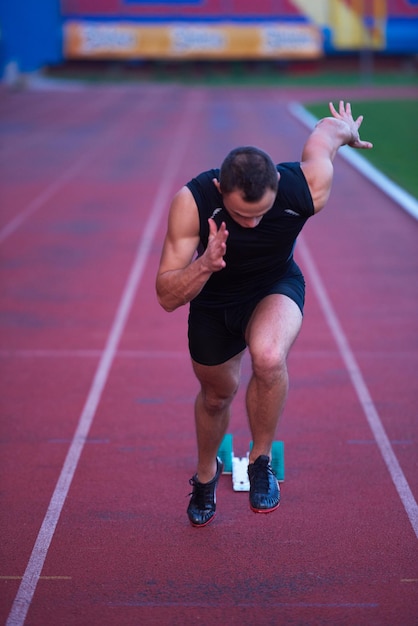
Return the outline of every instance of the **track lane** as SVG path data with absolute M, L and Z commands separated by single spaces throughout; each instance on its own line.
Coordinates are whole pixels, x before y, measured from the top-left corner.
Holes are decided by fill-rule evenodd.
M 148 220 L 134 259 L 133 265 L 121 299 L 103 351 L 75 433 L 72 439 L 70 448 L 47 512 L 17 595 L 7 622 L 9 624 L 24 623 L 25 617 L 31 602 L 56 525 L 69 488 L 92 421 L 118 345 L 137 285 L 141 277 L 148 253 L 149 246 L 158 223 L 162 208 L 167 201 L 170 188 L 170 180 L 177 168 L 176 153 L 172 150 L 165 173 L 168 181 L 161 187 Z M 184 122 L 179 128 L 178 143 L 185 147 L 189 134 L 184 131 L 184 138 L 181 134 L 185 129 Z M 189 112 L 187 106 L 183 116 Z
M 185 514 L 188 475 L 194 471 L 194 444 L 191 418 L 196 387 L 185 350 L 185 310 L 168 316 L 158 309 L 152 289 L 163 230 L 162 226 L 151 248 L 146 270 L 90 432 L 93 444 L 85 447 L 28 616 L 33 623 L 43 623 L 46 607 L 54 607 L 54 615 L 69 624 L 80 624 L 80 615 L 90 623 L 194 623 L 209 615 L 231 623 L 293 623 L 392 623 L 402 615 L 407 620 L 413 616 L 415 567 L 411 557 L 417 545 L 378 451 L 369 445 L 370 433 L 345 368 L 312 290 L 308 293 L 306 324 L 290 359 L 292 387 L 280 434 L 286 442 L 286 481 L 283 488 L 284 503 L 278 513 L 267 517 L 251 514 L 243 494 L 232 494 L 230 479 L 223 477 L 219 490 L 218 520 L 203 533 L 190 529 Z M 400 346 L 389 335 L 371 332 L 369 309 L 372 304 L 392 314 L 392 300 L 373 283 L 360 281 L 340 296 L 341 277 L 356 271 L 363 250 L 370 256 L 371 245 L 381 245 L 378 234 L 371 243 L 355 214 L 331 213 L 349 195 L 339 181 L 333 193 L 333 206 L 308 227 L 309 244 L 354 350 L 363 359 L 365 380 L 397 410 L 397 420 L 384 413 L 385 426 L 402 434 L 413 400 L 413 368 L 402 371 L 404 387 L 411 390 L 406 402 L 396 391 L 399 364 L 414 359 L 406 342 L 397 353 L 398 361 L 386 364 L 393 388 L 379 388 L 380 370 L 376 371 L 379 355 Z M 238 93 L 222 90 L 203 92 L 200 111 L 203 115 L 196 141 L 183 164 L 186 176 L 177 175 L 172 187 L 180 186 L 198 168 L 203 168 L 223 153 L 227 145 L 258 138 L 272 153 L 280 123 L 272 117 L 274 92 Z M 288 149 L 296 157 L 306 133 L 289 120 L 280 149 L 280 159 Z M 241 388 L 232 420 L 239 451 L 244 453 L 248 432 L 242 419 L 243 393 Z M 409 231 L 400 219 L 397 243 L 404 253 L 409 244 Z M 406 339 L 410 308 L 407 304 L 397 312 Z M 357 256 L 339 254 L 344 241 L 348 249 L 355 243 Z M 393 204 L 388 203 L 384 222 L 389 233 Z M 342 164 L 343 178 L 349 189 L 352 173 Z M 158 174 L 149 182 L 148 198 L 160 181 Z M 172 106 L 170 111 L 159 110 L 159 118 L 175 119 Z M 155 496 L 161 492 L 165 505 L 163 513 Z M 243 379 L 249 376 L 248 362 L 244 364 Z M 387 545 L 396 546 L 387 561 Z M 398 261 L 398 253 L 393 249 L 390 262 Z M 281 121 L 286 120 L 285 107 L 279 110 Z M 102 307 L 90 309 L 93 319 Z M 380 266 L 368 269 L 373 278 Z M 165 145 L 163 132 L 156 143 Z M 381 318 L 378 328 L 387 329 Z M 84 337 L 92 344 L 87 328 Z M 416 426 L 412 446 L 416 449 Z

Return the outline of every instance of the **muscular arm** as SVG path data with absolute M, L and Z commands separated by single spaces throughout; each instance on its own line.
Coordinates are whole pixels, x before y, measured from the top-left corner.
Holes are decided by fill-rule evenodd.
M 197 207 L 193 196 L 187 187 L 183 187 L 176 195 L 173 200 L 170 208 L 167 231 L 156 281 L 156 286 L 158 301 L 166 311 L 172 311 L 188 302 L 198 295 L 213 272 L 221 270 L 226 265 L 223 257 L 226 251 L 226 240 L 229 235 L 223 222 L 218 231 L 214 220 L 209 220 L 209 236 L 208 245 L 204 253 L 198 258 L 194 258 L 199 242 L 199 219 Z
M 339 148 L 345 144 L 355 148 L 366 149 L 372 148 L 372 143 L 360 140 L 359 129 L 364 117 L 360 116 L 355 121 L 352 116 L 350 103 L 345 104 L 340 100 L 338 113 L 331 102 L 329 106 L 332 116 L 320 120 L 307 140 L 302 153 L 301 167 L 309 186 L 313 200 L 315 212 L 319 211 L 325 206 L 330 194 L 333 176 L 333 161 Z

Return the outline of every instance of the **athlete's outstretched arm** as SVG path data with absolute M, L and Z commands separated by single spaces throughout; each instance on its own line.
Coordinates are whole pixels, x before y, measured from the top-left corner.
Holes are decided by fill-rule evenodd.
M 354 148 L 369 149 L 373 147 L 371 142 L 360 140 L 359 129 L 363 120 L 363 116 L 353 119 L 350 102 L 345 104 L 340 100 L 338 112 L 332 103 L 328 103 L 332 117 L 327 117 L 320 120 L 315 127 L 303 148 L 301 166 L 308 183 L 316 212 L 322 209 L 326 203 L 330 194 L 333 176 L 333 161 L 339 148 L 344 145 L 348 145 Z
M 226 243 L 228 232 L 224 223 L 218 228 L 213 220 L 209 218 L 209 236 L 207 248 L 200 257 L 194 258 L 199 242 L 199 221 L 198 210 L 193 196 L 187 187 L 183 187 L 175 196 L 170 208 L 167 232 L 164 243 L 156 281 L 156 288 L 158 301 L 165 310 L 172 311 L 188 302 L 197 296 L 213 272 L 219 271 L 225 267 L 224 257 L 226 250 Z

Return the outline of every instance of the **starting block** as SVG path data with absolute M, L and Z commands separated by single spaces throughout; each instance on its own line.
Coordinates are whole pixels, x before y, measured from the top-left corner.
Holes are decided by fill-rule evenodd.
M 218 450 L 218 455 L 224 465 L 223 474 L 232 474 L 233 491 L 249 491 L 250 487 L 247 471 L 249 460 L 249 450 L 245 457 L 238 457 L 234 455 L 233 448 L 233 434 L 226 434 L 224 437 Z M 278 482 L 284 482 L 284 441 L 274 441 L 272 447 L 272 451 L 271 466 L 276 475 Z M 252 442 L 250 442 L 249 449 L 250 451 L 252 447 Z

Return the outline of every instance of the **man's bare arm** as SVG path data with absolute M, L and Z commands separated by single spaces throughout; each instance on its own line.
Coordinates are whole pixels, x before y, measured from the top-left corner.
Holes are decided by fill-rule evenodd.
M 339 148 L 344 145 L 348 145 L 354 148 L 369 149 L 373 147 L 370 142 L 361 140 L 359 134 L 359 129 L 363 120 L 363 116 L 359 116 L 355 121 L 352 116 L 350 103 L 345 104 L 340 100 L 338 112 L 330 102 L 329 106 L 332 117 L 326 117 L 319 121 L 309 137 L 303 149 L 301 166 L 310 188 L 316 213 L 323 208 L 329 198 L 333 177 L 333 161 Z
M 170 209 L 167 233 L 164 244 L 156 282 L 157 297 L 160 304 L 167 311 L 172 311 L 190 301 L 197 296 L 213 272 L 219 271 L 225 267 L 224 257 L 226 250 L 226 240 L 229 235 L 223 222 L 218 230 L 214 220 L 209 219 L 209 239 L 207 249 L 200 257 L 194 258 L 199 242 L 199 218 L 196 203 L 189 189 L 185 186 L 175 195 Z

